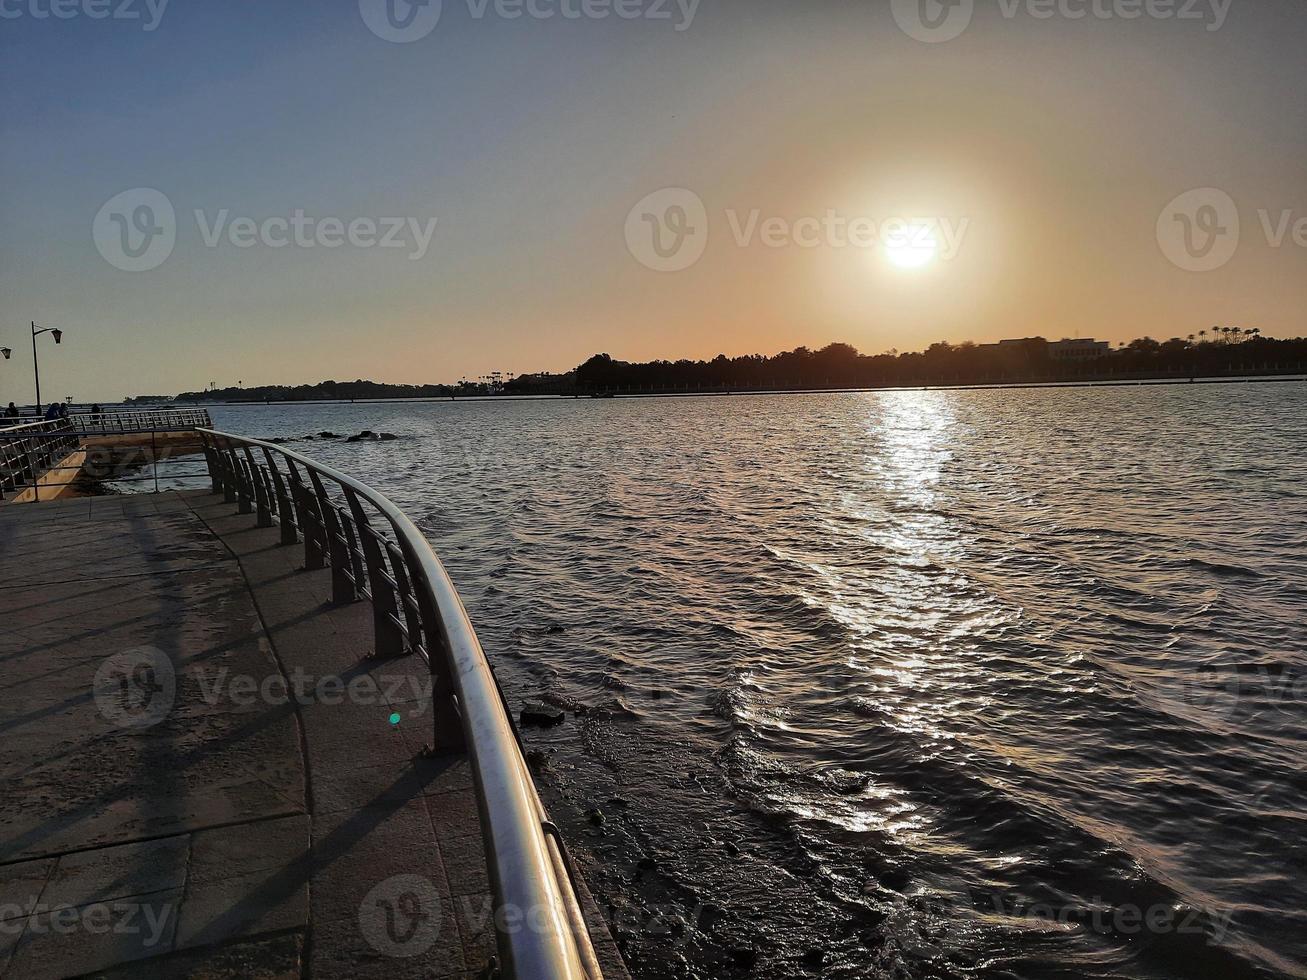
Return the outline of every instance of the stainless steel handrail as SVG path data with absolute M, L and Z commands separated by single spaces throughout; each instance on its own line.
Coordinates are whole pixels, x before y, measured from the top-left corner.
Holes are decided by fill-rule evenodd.
M 20 491 L 31 486 L 38 499 L 40 478 L 57 463 L 79 447 L 79 439 L 72 423 L 67 417 L 0 428 L 0 500 L 6 491 Z
M 334 602 L 348 602 L 364 596 L 372 602 L 377 656 L 414 652 L 424 657 L 433 677 L 433 710 L 435 747 L 461 746 L 469 753 L 476 788 L 490 880 L 499 914 L 496 918 L 502 975 L 527 980 L 601 980 L 602 976 L 559 836 L 538 795 L 500 688 L 452 581 L 422 533 L 399 508 L 379 492 L 339 470 L 278 445 L 200 427 L 213 488 L 244 513 L 256 513 L 259 526 L 280 525 L 282 544 L 293 544 L 303 537 L 306 569 L 331 567 Z M 362 503 L 366 502 L 389 526 L 393 539 L 372 525 Z M 335 486 L 346 503 L 343 507 L 328 493 L 324 479 Z
M 83 433 L 105 434 L 127 432 L 184 430 L 212 426 L 212 421 L 207 409 L 160 409 L 154 410 L 103 411 L 98 413 L 80 412 L 70 415 L 70 419 L 77 430 Z

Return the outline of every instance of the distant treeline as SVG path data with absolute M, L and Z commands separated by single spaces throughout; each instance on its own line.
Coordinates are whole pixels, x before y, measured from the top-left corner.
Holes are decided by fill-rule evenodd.
M 180 402 L 213 401 L 235 402 L 246 401 L 274 401 L 357 400 L 407 398 L 447 398 L 457 394 L 485 393 L 485 385 L 403 385 L 357 380 L 350 382 L 324 381 L 313 385 L 240 387 L 217 388 L 198 392 L 183 392 L 174 400 Z
M 602 393 L 713 390 L 857 388 L 922 385 L 1042 382 L 1181 377 L 1210 377 L 1303 372 L 1307 367 L 1307 338 L 1277 340 L 1264 337 L 1256 329 L 1220 328 L 1162 342 L 1146 337 L 1091 356 L 1056 357 L 1057 346 L 1039 337 L 993 345 L 935 343 L 923 352 L 862 354 L 846 343 L 833 343 L 816 351 L 803 347 L 769 356 L 759 354 L 701 360 L 626 362 L 599 353 L 568 374 L 529 374 L 498 384 L 463 382 L 457 385 L 399 385 L 360 380 L 349 382 L 325 381 L 314 385 L 237 387 L 180 393 L 174 401 L 276 402 L 469 397 L 497 395 L 580 395 Z M 163 401 L 155 395 L 126 401 Z
M 997 345 L 936 343 L 923 352 L 864 355 L 848 344 L 834 343 L 816 351 L 803 347 L 774 355 L 719 356 L 709 361 L 680 360 L 627 363 L 599 353 L 575 371 L 577 388 L 587 392 L 836 388 L 853 388 L 932 384 L 977 384 L 1265 374 L 1303 371 L 1307 366 L 1307 338 L 1277 340 L 1261 337 L 1256 330 L 1218 329 L 1210 340 L 1206 330 L 1190 339 L 1155 340 L 1143 338 L 1095 356 L 1056 360 L 1045 338 L 1033 338 Z

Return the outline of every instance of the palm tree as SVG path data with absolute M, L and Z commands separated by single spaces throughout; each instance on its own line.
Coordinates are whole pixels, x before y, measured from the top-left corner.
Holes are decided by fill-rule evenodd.
M 1187 339 L 1188 343 L 1192 346 L 1195 341 L 1195 335 L 1191 333 L 1191 334 L 1187 335 Z
M 1198 335 L 1201 341 L 1205 343 L 1209 332 L 1205 329 L 1200 331 Z

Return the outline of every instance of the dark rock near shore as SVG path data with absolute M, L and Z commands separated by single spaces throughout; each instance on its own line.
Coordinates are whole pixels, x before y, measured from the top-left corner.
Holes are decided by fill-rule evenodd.
M 818 971 L 825 966 L 827 955 L 826 951 L 818 948 L 813 948 L 806 951 L 801 958 L 801 962 L 805 968 L 811 971 Z
M 742 970 L 750 970 L 756 963 L 758 955 L 757 951 L 751 948 L 743 947 L 738 947 L 730 950 L 729 954 L 732 962 L 735 967 Z
M 392 433 L 382 432 L 379 437 L 380 441 L 396 441 L 399 437 Z
M 521 709 L 519 717 L 520 723 L 525 726 L 546 727 L 553 727 L 563 723 L 566 717 L 564 710 L 539 702 L 527 702 Z
M 325 439 L 340 438 L 336 433 L 329 431 L 323 431 L 317 434 L 321 438 Z

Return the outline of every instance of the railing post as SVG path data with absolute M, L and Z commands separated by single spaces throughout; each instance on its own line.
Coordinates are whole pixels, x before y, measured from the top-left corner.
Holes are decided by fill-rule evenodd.
M 246 444 L 243 448 L 243 454 L 251 476 L 257 512 L 256 527 L 267 528 L 273 526 L 272 512 L 269 503 L 269 497 L 264 480 L 264 475 L 260 467 L 255 461 L 250 447 Z
M 219 448 L 218 453 L 224 475 L 222 491 L 223 489 L 224 503 L 233 503 L 237 501 L 237 476 L 233 462 L 234 451 L 231 446 L 230 441 L 224 440 L 226 444 L 225 448 Z
M 211 480 L 212 492 L 216 494 L 222 492 L 222 481 L 221 468 L 217 461 L 217 456 L 209 436 L 204 433 L 200 433 L 207 469 Z
M 296 516 L 296 510 L 292 506 L 285 482 L 270 450 L 264 446 L 263 451 L 274 488 L 277 504 L 276 508 L 281 529 L 281 544 L 286 545 L 296 544 L 298 540 Z
M 316 471 L 309 468 L 309 477 L 314 490 L 329 552 L 333 586 L 333 604 L 347 604 L 356 601 L 358 597 L 350 575 L 350 559 L 349 550 L 334 506 L 327 494 Z
M 304 552 L 305 570 L 318 570 L 324 568 L 326 563 L 325 531 L 321 520 L 317 513 L 317 505 L 316 498 L 302 480 L 294 462 L 288 458 L 288 471 L 300 526 L 304 541 Z
M 459 716 L 453 681 L 453 667 L 451 654 L 440 615 L 432 601 L 432 589 L 406 536 L 401 536 L 400 545 L 414 586 L 422 623 L 422 632 L 427 652 L 431 681 L 431 702 L 433 741 L 430 751 L 465 749 L 465 736 Z
M 405 654 L 403 633 L 398 625 L 399 610 L 395 591 L 385 564 L 385 556 L 366 515 L 354 491 L 345 486 L 344 493 L 354 520 L 367 568 L 367 576 L 370 589 L 374 623 L 374 657 L 381 659 L 396 658 Z
M 253 512 L 253 499 L 252 476 L 246 469 L 245 463 L 234 447 L 231 451 L 232 462 L 237 475 L 237 514 L 249 514 Z

